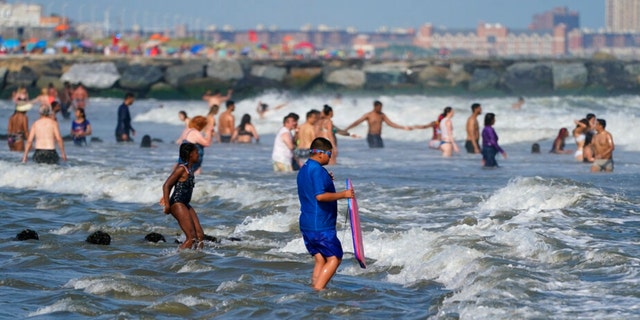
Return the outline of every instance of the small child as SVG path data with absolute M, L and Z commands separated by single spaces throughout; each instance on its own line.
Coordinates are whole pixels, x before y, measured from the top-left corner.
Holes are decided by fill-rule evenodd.
M 301 207 L 299 222 L 300 228 L 306 248 L 315 260 L 315 264 L 312 275 L 311 283 L 314 290 L 323 290 L 336 271 L 341 262 L 343 254 L 342 246 L 337 236 L 336 228 L 337 212 L 337 200 L 355 197 L 352 189 L 336 192 L 332 176 L 323 166 L 328 164 L 331 157 L 332 143 L 324 138 L 315 138 L 310 147 L 310 157 L 301 168 L 297 176 L 298 195 Z
M 164 207 L 164 213 L 169 214 L 170 212 L 178 222 L 183 232 L 185 233 L 186 239 L 178 249 L 192 248 L 196 245 L 199 249 L 203 247 L 204 233 L 195 210 L 191 207 L 189 203 L 191 199 L 194 186 L 194 174 L 192 168 L 193 164 L 197 162 L 199 158 L 198 150 L 195 144 L 191 143 L 183 143 L 180 147 L 180 158 L 185 164 L 181 164 L 175 167 L 173 171 L 166 181 L 163 186 L 163 196 L 159 203 Z M 170 198 L 169 196 L 171 189 L 174 189 Z

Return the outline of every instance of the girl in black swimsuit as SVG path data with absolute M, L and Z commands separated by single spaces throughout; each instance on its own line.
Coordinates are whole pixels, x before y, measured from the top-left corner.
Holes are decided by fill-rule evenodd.
M 204 233 L 195 210 L 190 205 L 190 201 L 195 183 L 192 167 L 199 159 L 198 151 L 195 144 L 191 143 L 183 143 L 180 147 L 180 158 L 185 164 L 181 164 L 177 166 L 163 185 L 163 196 L 160 202 L 164 207 L 164 213 L 169 214 L 170 212 L 178 222 L 183 232 L 185 233 L 186 239 L 179 248 L 182 249 L 189 249 L 194 247 L 203 248 Z M 169 195 L 173 188 L 173 194 Z

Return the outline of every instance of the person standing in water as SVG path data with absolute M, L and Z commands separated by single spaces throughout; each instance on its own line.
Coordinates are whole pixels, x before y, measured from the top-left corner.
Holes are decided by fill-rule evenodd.
M 384 146 L 381 135 L 382 123 L 385 123 L 393 128 L 407 130 L 412 130 L 412 128 L 408 126 L 401 126 L 391 121 L 382 111 L 383 104 L 379 101 L 374 101 L 373 110 L 365 114 L 346 128 L 343 130 L 348 132 L 351 129 L 357 126 L 364 121 L 367 121 L 369 127 L 367 137 L 367 141 L 370 148 L 383 148 Z
M 482 143 L 483 147 L 482 151 L 483 159 L 483 163 L 484 167 L 497 167 L 498 165 L 495 159 L 497 153 L 501 153 L 504 159 L 506 159 L 507 155 L 505 151 L 499 146 L 498 141 L 498 137 L 493 127 L 495 123 L 495 113 L 486 113 L 484 121 L 484 128 L 482 132 Z
M 22 104 L 18 105 L 17 104 L 13 115 L 9 117 L 7 129 L 8 136 L 7 140 L 10 151 L 24 151 L 24 147 L 25 141 L 29 135 L 28 124 L 28 118 L 26 113 L 33 105 L 24 103 Z
M 235 119 L 233 115 L 233 111 L 235 110 L 235 105 L 234 101 L 230 100 L 226 102 L 226 110 L 219 116 L 218 123 L 218 133 L 220 137 L 220 143 L 231 143 L 231 138 L 233 134 L 235 126 Z
M 75 120 L 71 124 L 71 134 L 73 141 L 76 146 L 83 146 L 87 145 L 86 137 L 92 135 L 92 130 L 90 122 L 86 118 L 85 113 L 85 109 L 79 108 L 75 110 Z
M 171 174 L 162 186 L 163 194 L 160 203 L 165 214 L 171 214 L 176 219 L 186 238 L 184 242 L 179 247 L 179 249 L 203 248 L 205 236 L 197 215 L 190 203 L 195 182 L 194 171 L 192 167 L 199 159 L 198 150 L 194 144 L 190 143 L 183 143 L 180 147 L 180 159 L 183 163 L 175 167 Z
M 56 164 L 59 162 L 60 157 L 56 151 L 55 146 L 56 142 L 58 144 L 62 158 L 65 162 L 67 159 L 63 141 L 59 130 L 58 123 L 50 117 L 51 109 L 49 106 L 43 105 L 40 108 L 40 118 L 34 122 L 30 131 L 26 144 L 22 160 L 23 164 L 27 162 L 28 154 L 34 139 L 35 141 L 35 151 L 32 159 L 37 163 Z
M 482 114 L 482 109 L 480 103 L 474 103 L 471 107 L 472 114 L 470 116 L 467 120 L 466 126 L 467 138 L 465 144 L 465 148 L 468 153 L 477 154 L 481 152 L 479 145 L 480 132 L 477 117 Z
M 119 106 L 117 115 L 118 115 L 116 128 L 115 133 L 115 137 L 117 142 L 132 142 L 131 134 L 135 136 L 136 131 L 131 125 L 131 117 L 130 113 L 129 108 L 134 102 L 135 98 L 133 93 L 127 93 L 124 98 L 123 103 Z
M 614 164 L 612 154 L 615 149 L 615 147 L 612 136 L 606 129 L 606 121 L 603 119 L 597 119 L 596 129 L 597 133 L 593 138 L 592 143 L 594 150 L 594 157 L 595 159 L 591 168 L 591 172 L 596 172 L 600 171 L 611 172 L 614 170 Z
M 337 208 L 337 200 L 355 197 L 353 189 L 336 192 L 332 175 L 323 166 L 327 165 L 332 155 L 332 146 L 329 140 L 320 137 L 313 140 L 310 149 L 310 157 L 301 168 L 297 176 L 298 195 L 300 203 L 299 227 L 307 250 L 315 261 L 311 279 L 311 284 L 314 290 L 323 290 L 335 273 L 342 260 L 343 254 L 342 246 L 336 232 Z
M 451 157 L 454 152 L 458 153 L 459 149 L 453 135 L 453 125 L 451 120 L 455 113 L 452 107 L 445 107 L 442 115 L 443 117 L 440 123 L 441 135 L 441 143 L 440 148 L 443 157 Z

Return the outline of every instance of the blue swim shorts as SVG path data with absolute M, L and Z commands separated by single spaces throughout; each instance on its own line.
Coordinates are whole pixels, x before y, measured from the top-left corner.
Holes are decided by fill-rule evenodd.
M 309 253 L 313 256 L 318 253 L 325 257 L 330 257 L 334 256 L 342 260 L 343 254 L 342 245 L 337 237 L 335 229 L 329 231 L 314 232 L 310 231 L 302 231 L 304 243 Z

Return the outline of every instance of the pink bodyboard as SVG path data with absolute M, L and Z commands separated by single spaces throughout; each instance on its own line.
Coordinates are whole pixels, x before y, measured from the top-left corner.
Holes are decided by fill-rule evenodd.
M 363 243 L 362 232 L 359 217 L 357 199 L 356 201 L 355 196 L 353 199 L 349 198 L 347 199 L 348 207 L 348 211 L 350 220 L 352 239 L 353 240 L 354 254 L 355 258 L 358 262 L 362 268 L 366 268 L 365 256 L 364 252 Z M 354 189 L 350 179 L 346 179 L 346 189 Z

